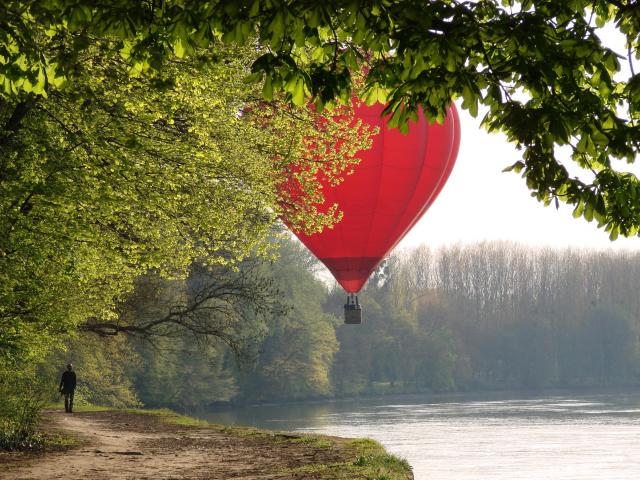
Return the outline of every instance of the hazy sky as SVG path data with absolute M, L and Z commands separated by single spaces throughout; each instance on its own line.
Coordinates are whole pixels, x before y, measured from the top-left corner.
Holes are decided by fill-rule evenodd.
M 520 152 L 500 134 L 490 134 L 479 126 L 482 113 L 475 119 L 459 108 L 461 120 L 461 145 L 457 161 L 449 180 L 439 196 L 429 210 L 399 246 L 404 247 L 425 243 L 435 246 L 460 242 L 466 243 L 487 240 L 513 240 L 534 245 L 595 247 L 602 248 L 640 248 L 640 238 L 620 238 L 613 243 L 603 229 L 598 229 L 596 223 L 572 218 L 572 208 L 561 205 L 559 211 L 553 206 L 545 207 L 532 197 L 520 175 L 515 173 L 503 173 L 502 169 L 521 158 Z

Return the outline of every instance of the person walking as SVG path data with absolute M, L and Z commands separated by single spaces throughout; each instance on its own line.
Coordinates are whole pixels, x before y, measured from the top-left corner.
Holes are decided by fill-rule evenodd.
M 65 411 L 68 413 L 73 413 L 73 407 L 74 393 L 76 386 L 76 374 L 73 370 L 73 366 L 70 362 L 67 366 L 67 370 L 63 372 L 59 387 L 59 391 L 64 395 Z

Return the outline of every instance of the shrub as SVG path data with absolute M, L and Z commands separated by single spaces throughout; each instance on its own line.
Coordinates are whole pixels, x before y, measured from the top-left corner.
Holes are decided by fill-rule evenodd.
M 42 410 L 47 403 L 54 387 L 51 383 L 38 379 L 34 373 L 30 371 L 0 369 L 0 449 L 9 450 L 34 448 L 42 443 L 42 437 L 36 431 L 36 427 L 40 418 Z

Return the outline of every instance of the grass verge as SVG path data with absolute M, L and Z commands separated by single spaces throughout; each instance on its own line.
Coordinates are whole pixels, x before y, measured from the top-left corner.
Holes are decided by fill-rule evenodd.
M 402 480 L 414 479 L 411 467 L 406 460 L 387 453 L 382 445 L 370 439 L 360 439 L 352 440 L 340 439 L 343 448 L 348 452 L 348 456 L 355 458 L 352 462 L 339 462 L 335 463 L 306 465 L 296 468 L 288 469 L 280 473 L 292 475 L 307 475 L 314 479 L 327 480 Z
M 326 464 L 322 463 L 307 465 L 296 468 L 283 470 L 278 473 L 287 474 L 305 474 L 312 475 L 314 479 L 323 480 L 406 480 L 414 479 L 411 467 L 406 460 L 388 453 L 380 443 L 369 439 L 344 439 L 319 435 L 286 433 L 263 430 L 251 427 L 223 426 L 177 413 L 167 409 L 127 409 L 126 412 L 130 413 L 157 416 L 164 422 L 175 425 L 190 427 L 210 428 L 232 436 L 251 437 L 258 437 L 272 440 L 276 443 L 302 444 L 315 449 L 324 449 L 335 448 L 343 451 L 350 461 L 339 462 Z

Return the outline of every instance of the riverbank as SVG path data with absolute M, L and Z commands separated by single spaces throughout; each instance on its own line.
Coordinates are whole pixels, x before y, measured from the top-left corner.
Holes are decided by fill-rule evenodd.
M 105 479 L 312 479 L 374 479 L 405 480 L 414 479 L 408 463 L 386 453 L 379 444 L 370 440 L 358 440 L 316 435 L 302 435 L 239 427 L 225 427 L 185 417 L 166 411 L 86 411 L 69 415 L 56 411 L 46 411 L 43 424 L 46 431 L 59 432 L 75 440 L 62 450 L 37 453 L 0 453 L 1 479 Z
M 205 409 L 197 410 L 193 414 L 199 418 L 203 417 L 202 412 L 220 414 L 241 410 L 288 406 L 294 407 L 298 406 L 336 404 L 358 402 L 369 402 L 407 400 L 434 401 L 433 402 L 464 400 L 477 398 L 488 399 L 493 398 L 531 398 L 561 395 L 602 394 L 635 393 L 640 391 L 640 385 L 630 384 L 621 384 L 619 385 L 597 385 L 593 386 L 585 385 L 566 387 L 548 387 L 536 389 L 515 388 L 511 389 L 492 388 L 468 390 L 435 391 L 431 390 L 383 391 L 373 392 L 369 391 L 358 395 L 330 397 L 315 397 L 300 399 L 242 403 L 222 402 L 209 406 Z

